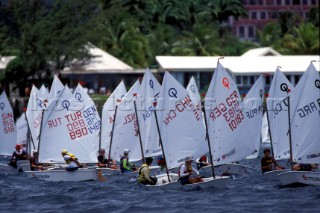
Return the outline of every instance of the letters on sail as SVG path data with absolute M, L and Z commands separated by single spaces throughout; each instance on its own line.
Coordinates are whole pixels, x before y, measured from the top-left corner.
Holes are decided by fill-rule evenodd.
M 134 103 L 135 97 L 139 89 L 140 84 L 138 79 L 136 82 L 128 92 L 125 96 L 120 104 L 119 103 L 117 114 L 115 121 L 113 136 L 113 140 L 111 148 L 111 158 L 115 160 L 120 161 L 121 156 L 123 155 L 124 149 L 130 149 L 129 155 L 130 161 L 137 161 L 142 159 L 142 155 L 139 141 L 138 136 L 138 132 L 136 116 L 134 108 Z M 109 153 L 109 146 L 107 146 L 106 152 Z
M 244 115 L 247 119 L 247 124 L 245 129 L 246 131 L 247 138 L 246 142 L 254 144 L 255 148 L 255 152 L 246 158 L 257 158 L 259 154 L 260 146 L 260 141 L 262 121 L 263 106 L 264 98 L 264 89 L 263 78 L 264 77 L 260 76 L 252 87 L 247 94 L 243 101 L 243 107 Z
M 139 123 L 142 141 L 144 145 L 144 153 L 145 157 L 150 157 L 154 156 L 161 155 L 162 152 L 159 143 L 159 137 L 157 132 L 157 128 L 155 118 L 153 111 L 154 111 L 154 102 L 156 102 L 160 92 L 161 87 L 157 80 L 148 68 L 145 72 L 138 94 L 137 104 L 138 108 L 138 113 Z
M 267 100 L 267 107 L 269 118 L 269 122 L 270 130 L 272 138 L 272 142 L 274 151 L 274 156 L 276 160 L 283 159 L 288 159 L 290 156 L 289 140 L 289 136 L 288 131 L 289 131 L 288 120 L 288 101 L 287 96 L 294 90 L 292 85 L 281 71 L 277 68 L 272 81 L 269 92 L 269 97 Z
M 195 159 L 208 152 L 208 147 L 205 141 L 205 129 L 202 122 L 201 115 L 197 110 L 189 95 L 185 88 L 181 85 L 166 71 L 164 78 L 160 94 L 158 101 L 157 112 L 158 119 L 164 151 L 166 156 L 167 165 L 169 169 L 177 167 L 183 162 L 187 156 L 191 156 Z
M 214 74 L 205 98 L 205 104 L 206 116 L 208 128 L 208 132 L 212 149 L 213 163 L 216 165 L 237 161 L 243 159 L 247 156 L 255 151 L 254 145 L 246 143 L 246 136 L 245 131 L 248 121 L 247 117 L 242 109 L 242 103 L 238 89 L 231 77 L 219 62 L 217 68 Z
M 119 106 L 123 97 L 125 96 L 127 92 L 123 81 L 120 82 L 120 83 L 113 92 L 105 103 L 102 110 L 102 115 L 101 136 L 101 147 L 104 148 L 109 147 L 111 137 L 111 133 L 114 120 L 115 110 L 116 106 Z
M 41 133 L 39 151 L 39 161 L 47 163 L 63 161 L 61 154 L 61 149 L 66 149 L 70 152 L 76 155 L 81 163 L 90 163 L 97 162 L 97 151 L 99 139 L 100 119 L 96 108 L 90 97 L 86 94 L 81 86 L 78 86 L 73 95 L 66 85 L 65 88 L 59 93 L 61 96 L 50 103 L 43 115 L 43 123 Z
M 16 143 L 16 128 L 14 122 L 14 117 L 13 113 L 12 108 L 8 99 L 5 92 L 3 91 L 0 96 L 0 116 L 1 114 L 0 121 L 0 139 L 1 137 L 0 144 L 0 155 L 11 155 L 14 149 L 14 147 Z
M 311 63 L 307 70 L 303 75 L 299 82 L 296 86 L 294 91 L 290 95 L 290 108 L 291 130 L 292 145 L 293 161 L 300 163 L 319 163 L 320 161 L 320 100 L 320 81 L 319 74 L 313 64 Z

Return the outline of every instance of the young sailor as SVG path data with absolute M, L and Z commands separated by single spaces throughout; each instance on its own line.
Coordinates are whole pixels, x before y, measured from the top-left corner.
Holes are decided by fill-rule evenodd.
M 158 157 L 157 161 L 157 165 L 161 167 L 161 169 L 160 167 L 161 171 L 165 170 L 166 166 L 166 163 L 163 156 L 162 155 Z
M 203 167 L 210 165 L 210 162 L 209 164 L 208 159 L 206 155 L 202 155 L 201 157 L 196 160 L 197 166 L 197 168 L 198 170 Z
M 124 156 L 121 157 L 120 162 L 120 167 L 121 173 L 127 173 L 132 172 L 136 170 L 135 167 L 135 165 L 130 163 L 129 161 L 128 154 L 129 156 L 129 151 L 130 150 L 126 149 L 124 151 Z
M 35 151 L 34 150 L 33 155 L 30 159 L 31 170 L 34 171 L 39 171 L 47 169 L 43 166 L 43 165 L 39 163 L 38 159 L 38 155 L 39 156 L 37 151 Z
M 293 170 L 296 171 L 313 171 L 317 169 L 318 165 L 316 164 L 300 164 L 296 163 L 295 165 L 294 163 Z
M 138 182 L 147 185 L 155 185 L 157 182 L 157 178 L 155 177 L 150 177 L 149 175 L 150 171 L 149 167 L 151 164 L 153 160 L 151 157 L 147 157 L 149 158 L 146 158 L 146 164 L 143 164 L 140 168 L 138 174 L 138 179 L 137 177 Z
M 190 184 L 202 181 L 200 177 L 198 177 L 199 173 L 197 170 L 192 167 L 192 161 L 193 163 L 192 157 L 186 157 L 185 159 L 185 163 L 181 165 L 178 173 L 179 177 L 179 181 L 181 185 Z M 192 173 L 193 174 L 195 174 L 198 176 L 195 178 L 191 178 Z
M 18 143 L 15 147 L 15 150 L 12 155 L 10 159 L 10 163 L 7 165 L 13 166 L 11 167 L 17 168 L 17 161 L 22 160 L 27 160 L 27 153 L 23 150 L 19 144 Z
M 66 168 L 67 171 L 74 171 L 78 169 L 78 168 L 82 168 L 82 166 L 79 162 L 75 155 L 71 153 L 67 153 L 69 152 L 65 149 L 63 149 L 61 153 L 65 161 L 68 165 Z
M 270 156 L 270 149 L 266 148 L 265 150 L 264 148 L 264 155 L 261 160 L 261 167 L 262 173 L 274 170 L 282 170 L 286 168 L 279 165 L 278 165 L 274 158 Z
M 105 149 L 100 149 L 98 158 L 98 166 L 103 168 L 105 167 L 113 169 L 118 169 L 118 168 L 115 161 L 111 159 L 106 159 L 105 154 Z

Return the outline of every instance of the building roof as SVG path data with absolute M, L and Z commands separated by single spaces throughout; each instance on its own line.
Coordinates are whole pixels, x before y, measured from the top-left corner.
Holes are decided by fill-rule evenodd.
M 61 73 L 62 74 L 85 74 L 106 73 L 127 73 L 127 72 L 131 73 L 133 72 L 133 68 L 120 60 L 101 49 L 90 44 L 89 48 L 89 52 L 93 57 L 84 63 L 85 64 L 78 62 L 73 63 L 73 65 L 64 69 Z
M 219 62 L 227 69 L 233 73 L 239 75 L 257 73 L 255 74 L 266 73 L 272 73 L 276 70 L 277 66 L 280 66 L 282 71 L 286 73 L 296 73 L 305 72 L 311 61 L 315 60 L 319 62 L 313 62 L 317 70 L 320 71 L 320 65 L 319 63 L 320 55 L 305 55 L 283 56 L 271 48 L 259 48 L 256 50 L 250 50 L 241 56 L 227 56 Z M 168 70 L 178 72 L 196 72 L 200 71 L 205 72 L 212 72 L 216 68 L 219 57 L 215 56 L 210 57 L 204 56 L 157 56 L 156 59 L 160 66 L 160 71 Z
M 280 56 L 281 54 L 273 49 L 274 48 L 268 47 L 264 47 L 260 48 L 257 48 L 248 50 L 248 51 L 243 54 L 242 53 L 242 57 L 248 57 L 265 56 Z

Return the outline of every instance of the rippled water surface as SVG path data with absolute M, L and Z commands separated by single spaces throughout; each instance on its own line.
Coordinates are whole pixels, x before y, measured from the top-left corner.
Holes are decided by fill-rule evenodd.
M 106 181 L 108 182 L 47 182 L 34 179 L 27 179 L 24 174 L 7 176 L 0 174 L 0 212 L 152 212 L 226 212 L 320 212 L 320 187 L 312 186 L 293 188 L 281 188 L 274 183 L 267 181 L 260 175 L 255 177 L 232 180 L 229 187 L 225 189 L 217 189 L 213 188 L 209 189 L 188 190 L 178 189 L 160 189 L 155 190 L 138 184 L 134 182 Z M 246 161 L 246 164 L 258 168 L 259 166 L 259 159 Z

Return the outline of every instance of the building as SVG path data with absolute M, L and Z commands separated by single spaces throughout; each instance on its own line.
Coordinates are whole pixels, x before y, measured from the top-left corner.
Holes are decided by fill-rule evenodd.
M 314 64 L 318 71 L 320 70 L 319 55 L 285 56 L 282 55 L 271 48 L 267 47 L 263 48 L 259 48 L 250 50 L 241 56 L 229 56 L 219 61 L 234 79 L 238 87 L 241 94 L 245 94 L 249 90 L 256 80 L 261 74 L 265 76 L 265 83 L 266 91 L 269 90 L 273 74 L 278 66 L 280 66 L 282 71 L 287 77 L 293 85 L 297 84 L 300 78 L 312 61 L 315 61 Z M 162 73 L 166 70 L 171 71 L 171 73 L 183 86 L 187 85 L 192 75 L 194 75 L 198 81 L 198 85 L 201 91 L 205 92 L 207 89 L 211 80 L 215 68 L 216 68 L 219 57 L 213 56 L 214 57 L 191 56 L 182 57 L 178 56 L 157 56 L 156 59 L 160 66 L 160 67 L 158 72 Z
M 233 33 L 238 37 L 243 40 L 248 40 L 252 41 L 256 40 L 256 33 L 257 29 L 262 30 L 265 25 L 269 22 L 275 22 L 278 18 L 277 14 L 281 12 L 291 12 L 300 16 L 304 20 L 308 18 L 308 14 L 311 8 L 319 8 L 319 0 L 242 0 L 243 3 L 248 12 L 248 17 L 239 17 L 237 21 L 232 17 L 229 18 L 229 24 L 231 28 Z

